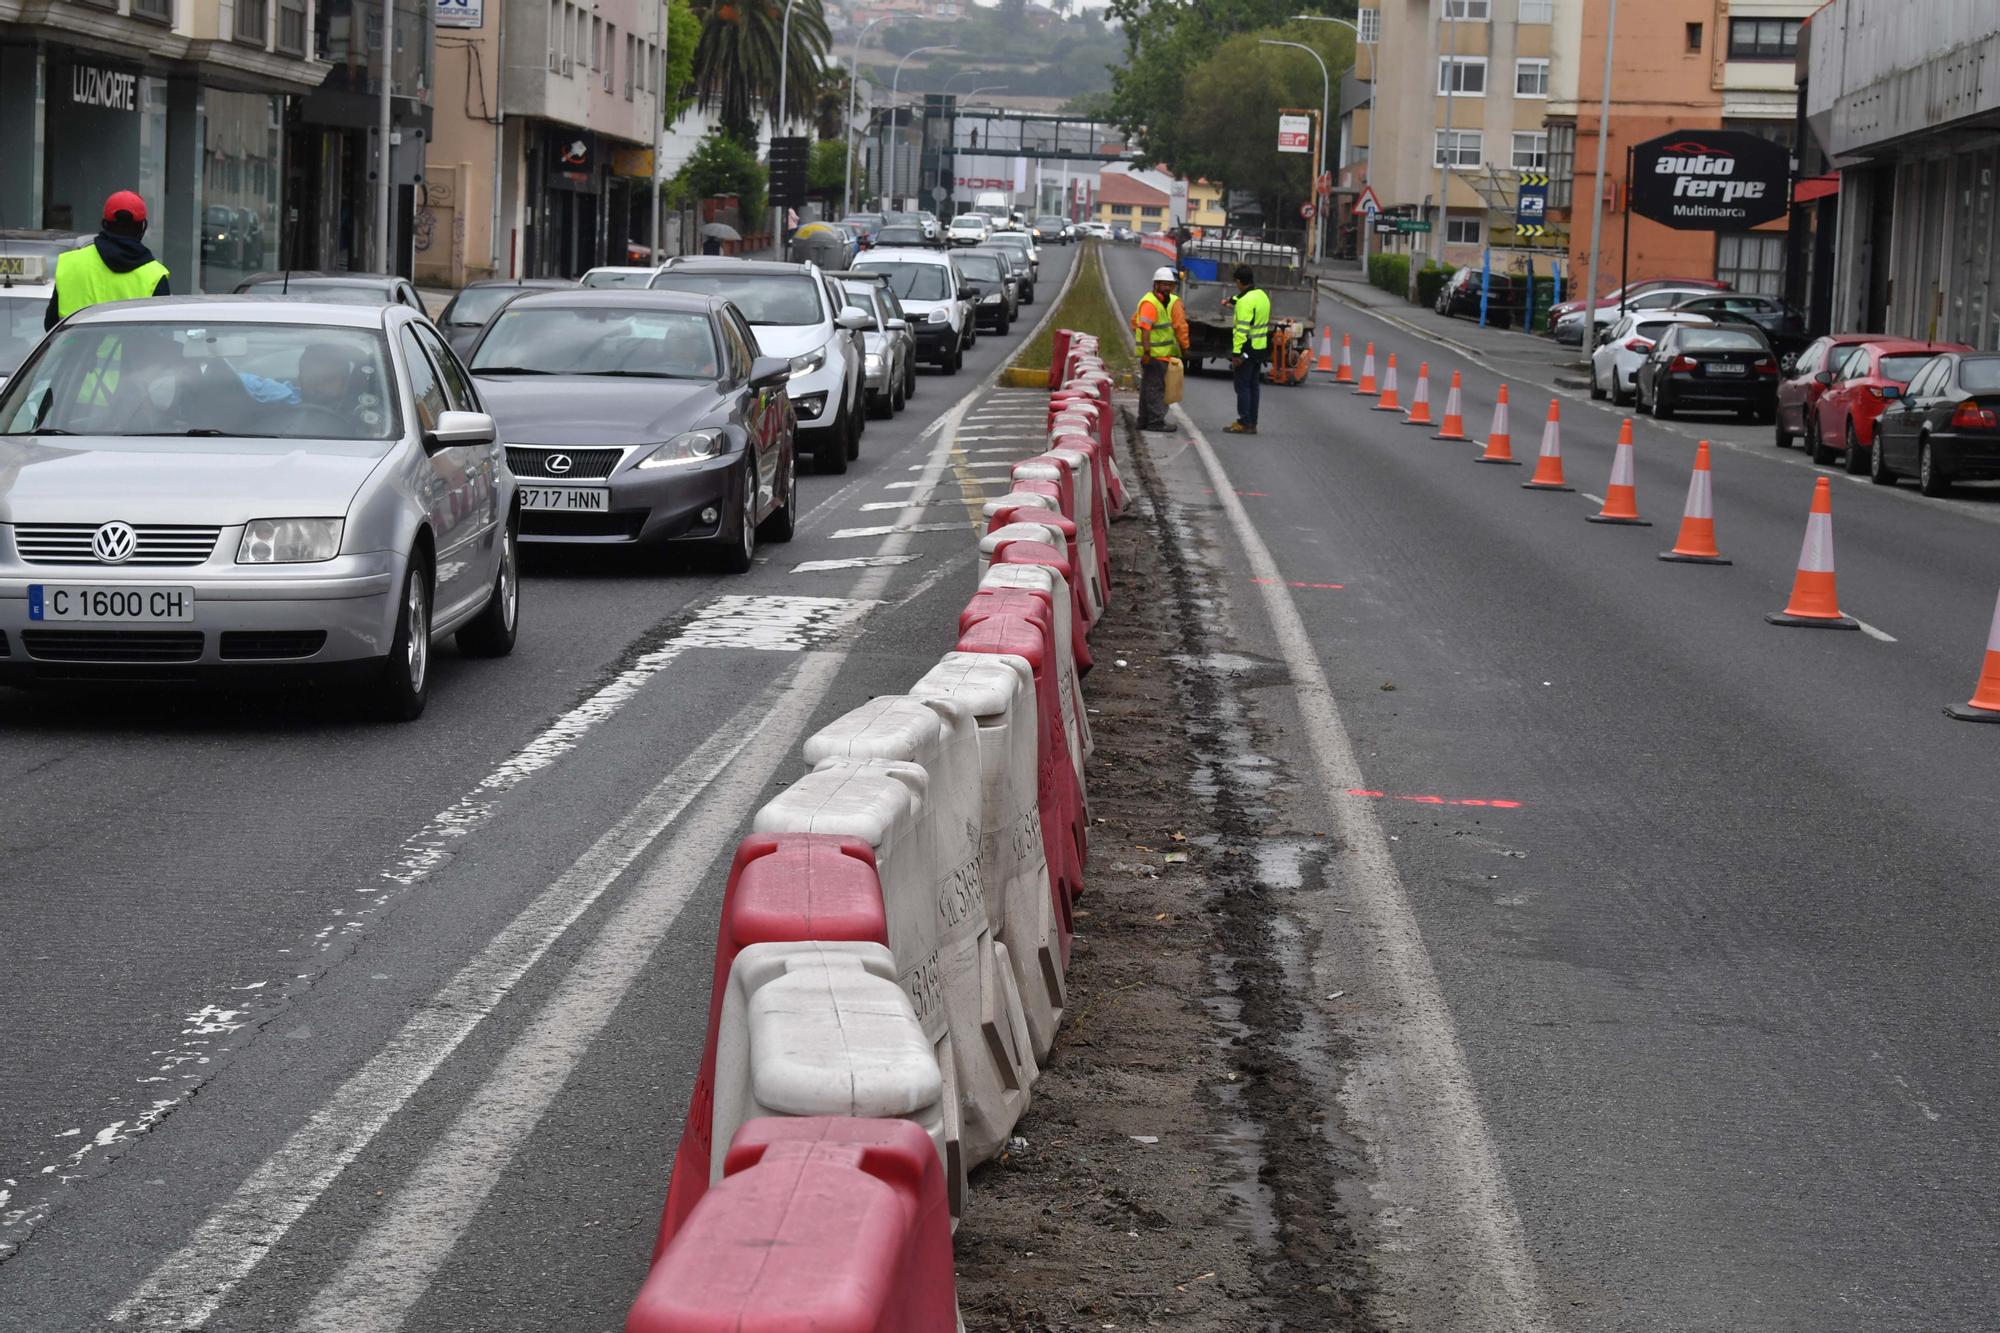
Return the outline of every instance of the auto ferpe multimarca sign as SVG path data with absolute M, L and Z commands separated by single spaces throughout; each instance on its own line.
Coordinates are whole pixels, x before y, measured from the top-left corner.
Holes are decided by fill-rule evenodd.
M 1740 131 L 1700 130 L 1670 133 L 1637 145 L 1633 151 L 1630 204 L 1636 214 L 1677 230 L 1740 231 L 1783 217 L 1789 208 L 1790 157 L 1783 145 Z

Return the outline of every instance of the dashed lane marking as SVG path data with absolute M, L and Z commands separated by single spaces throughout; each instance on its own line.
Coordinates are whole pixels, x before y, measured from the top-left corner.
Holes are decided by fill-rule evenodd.
M 963 525 L 958 523 L 929 522 L 904 525 L 891 525 L 849 528 L 837 530 L 830 535 L 832 539 L 870 538 L 888 536 L 897 532 L 926 533 L 932 532 L 959 531 Z
M 868 568 L 893 567 L 919 559 L 917 553 L 896 555 L 874 555 L 841 559 L 811 560 L 802 562 L 794 566 L 791 572 L 795 574 L 823 572 Z
M 1863 633 L 1882 642 L 1889 643 L 1899 642 L 1896 638 L 1868 623 L 1857 619 L 1856 624 Z

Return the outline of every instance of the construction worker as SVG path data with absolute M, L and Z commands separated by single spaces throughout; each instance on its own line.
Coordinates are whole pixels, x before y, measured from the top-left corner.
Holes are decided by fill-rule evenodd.
M 1171 432 L 1176 428 L 1167 421 L 1165 395 L 1168 364 L 1189 346 L 1190 336 L 1183 303 L 1174 292 L 1179 279 L 1174 269 L 1162 266 L 1155 271 L 1150 289 L 1140 300 L 1132 320 L 1135 342 L 1141 361 L 1139 427 L 1142 431 Z
M 1229 433 L 1257 434 L 1261 380 L 1269 355 L 1270 333 L 1270 303 L 1268 295 L 1255 285 L 1255 272 L 1247 265 L 1239 265 L 1233 272 L 1238 294 L 1229 300 L 1234 310 L 1231 363 L 1237 398 L 1237 419 L 1224 429 Z
M 71 313 L 97 303 L 170 295 L 169 272 L 142 243 L 148 225 L 144 200 L 135 192 L 119 190 L 105 200 L 100 231 L 90 245 L 65 252 L 57 257 L 52 295 L 45 314 L 45 328 L 52 328 Z

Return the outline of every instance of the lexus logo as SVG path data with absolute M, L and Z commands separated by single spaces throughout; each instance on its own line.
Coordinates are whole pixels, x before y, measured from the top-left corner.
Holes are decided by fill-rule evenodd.
M 115 564 L 123 563 L 134 554 L 137 544 L 137 534 L 129 524 L 117 520 L 103 525 L 92 536 L 92 549 L 100 563 Z
M 573 468 L 573 461 L 569 455 L 562 453 L 556 453 L 546 456 L 544 462 L 545 470 L 552 475 L 565 475 Z

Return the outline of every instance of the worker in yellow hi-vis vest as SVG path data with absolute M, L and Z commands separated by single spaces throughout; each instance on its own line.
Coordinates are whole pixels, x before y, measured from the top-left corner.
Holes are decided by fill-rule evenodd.
M 119 190 L 105 200 L 100 231 L 90 245 L 62 253 L 57 259 L 52 295 L 45 314 L 45 328 L 52 328 L 65 317 L 92 304 L 170 295 L 169 270 L 155 258 L 142 242 L 148 225 L 144 200 L 132 191 Z
M 1150 290 L 1140 300 L 1132 320 L 1135 344 L 1141 360 L 1139 426 L 1142 431 L 1171 432 L 1176 428 L 1166 420 L 1166 396 L 1168 364 L 1189 346 L 1190 334 L 1183 304 L 1175 292 L 1179 276 L 1170 266 L 1156 269 Z
M 1255 285 L 1255 272 L 1247 265 L 1240 265 L 1232 272 L 1239 292 L 1231 301 L 1234 312 L 1231 362 L 1237 398 L 1237 419 L 1224 429 L 1229 433 L 1257 434 L 1261 380 L 1269 356 L 1270 338 L 1270 303 L 1268 295 Z

